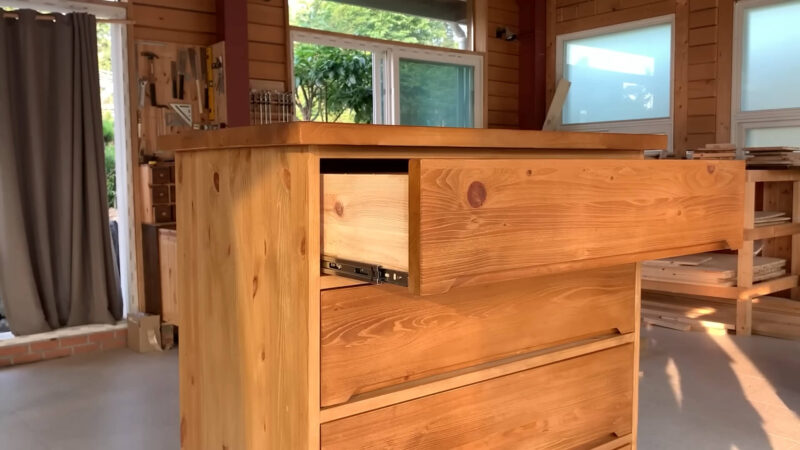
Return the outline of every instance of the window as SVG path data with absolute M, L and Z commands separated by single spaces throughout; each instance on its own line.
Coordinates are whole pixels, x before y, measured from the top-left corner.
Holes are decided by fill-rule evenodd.
M 289 0 L 290 25 L 300 27 L 378 39 L 456 49 L 472 50 L 471 35 L 471 3 L 466 0 L 427 1 L 423 0 Z
M 310 121 L 456 127 L 479 127 L 483 125 L 482 104 L 482 57 L 474 53 L 404 45 L 388 41 L 370 40 L 294 28 L 291 33 L 293 54 L 293 73 L 297 120 Z
M 562 129 L 577 131 L 672 134 L 672 91 L 673 15 L 571 34 L 557 37 L 557 78 L 563 78 L 571 82 L 562 112 Z
M 800 20 L 800 0 L 752 0 L 737 3 L 735 13 L 734 70 L 734 87 L 732 107 L 732 138 L 741 146 L 800 146 L 800 92 L 797 75 L 800 71 L 800 29 L 797 25 Z

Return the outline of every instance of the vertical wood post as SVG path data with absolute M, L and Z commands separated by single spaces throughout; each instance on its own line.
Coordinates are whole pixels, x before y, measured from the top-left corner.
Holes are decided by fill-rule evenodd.
M 519 2 L 520 14 L 520 29 L 518 35 L 520 42 L 520 64 L 519 109 L 521 129 L 541 129 L 544 121 L 547 107 L 546 90 L 546 6 L 544 1 L 532 0 L 524 0 Z
M 225 52 L 224 71 L 226 80 L 227 126 L 232 127 L 249 125 L 249 78 L 247 16 L 247 0 L 216 0 L 217 34 L 218 39 L 225 42 Z
M 737 335 L 750 335 L 752 331 L 752 298 L 742 295 L 743 291 L 753 286 L 753 274 L 754 248 L 752 240 L 745 240 L 738 251 L 737 272 L 737 283 L 740 293 L 737 299 L 736 326 L 736 331 Z M 744 216 L 743 225 L 744 229 L 754 229 L 755 199 L 755 193 L 756 183 L 751 181 L 745 182 L 744 203 Z

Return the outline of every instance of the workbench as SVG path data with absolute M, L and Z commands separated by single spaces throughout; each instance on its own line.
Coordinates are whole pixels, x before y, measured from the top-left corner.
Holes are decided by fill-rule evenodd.
M 183 449 L 428 448 L 632 448 L 636 440 L 640 292 L 639 261 L 737 247 L 743 240 L 744 162 L 643 160 L 643 150 L 666 148 L 666 136 L 294 123 L 162 136 L 158 147 L 177 152 L 178 301 L 180 312 L 180 434 Z

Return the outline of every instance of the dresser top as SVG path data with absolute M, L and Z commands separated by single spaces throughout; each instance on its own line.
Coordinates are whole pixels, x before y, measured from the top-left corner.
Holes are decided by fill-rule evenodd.
M 282 146 L 309 146 L 388 147 L 467 148 L 540 149 L 572 149 L 605 151 L 612 150 L 653 150 L 666 149 L 668 136 L 603 133 L 459 128 L 424 127 L 303 122 L 287 123 L 231 128 L 209 131 L 189 131 L 185 133 L 158 137 L 158 149 L 165 151 L 185 151 L 211 149 Z

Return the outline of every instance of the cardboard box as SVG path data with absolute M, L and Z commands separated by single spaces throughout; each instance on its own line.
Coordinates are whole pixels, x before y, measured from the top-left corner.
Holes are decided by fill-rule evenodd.
M 128 347 L 133 350 L 142 353 L 161 351 L 161 323 L 160 316 L 143 313 L 133 313 L 128 315 L 127 321 L 128 329 Z

